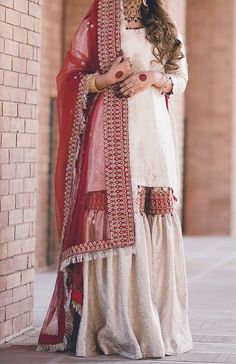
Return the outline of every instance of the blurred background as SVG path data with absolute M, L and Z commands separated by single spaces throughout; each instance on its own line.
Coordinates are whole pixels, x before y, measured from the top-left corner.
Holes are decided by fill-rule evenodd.
M 0 91 L 1 173 L 0 190 L 1 194 L 0 281 L 0 344 L 11 339 L 30 328 L 33 322 L 33 296 L 35 310 L 34 325 L 40 327 L 53 288 L 58 247 L 54 209 L 54 172 L 58 139 L 56 101 L 56 76 L 61 66 L 70 40 L 92 0 L 0 0 Z M 195 342 L 228 343 L 236 342 L 235 325 L 235 287 L 236 187 L 236 0 L 166 0 L 166 6 L 184 38 L 189 68 L 189 83 L 185 94 L 175 98 L 179 145 L 179 157 L 182 174 L 182 198 L 179 212 L 184 234 L 190 290 L 190 316 Z M 222 345 L 213 349 L 218 353 L 225 349 Z M 236 362 L 235 355 L 231 362 Z M 35 279 L 35 266 L 37 274 Z M 37 333 L 34 338 L 36 343 Z

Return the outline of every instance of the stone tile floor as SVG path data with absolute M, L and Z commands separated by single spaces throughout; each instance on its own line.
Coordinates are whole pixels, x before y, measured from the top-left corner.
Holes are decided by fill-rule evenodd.
M 236 364 L 236 241 L 230 238 L 221 237 L 201 238 L 185 237 L 185 248 L 189 288 L 189 309 L 190 323 L 194 341 L 194 347 L 192 351 L 178 356 L 161 359 L 146 359 L 141 361 L 146 364 L 155 362 L 168 364 L 193 363 L 207 364 L 212 363 L 231 363 Z M 0 364 L 21 364 L 33 363 L 37 364 L 78 363 L 136 363 L 140 361 L 130 360 L 117 356 L 100 356 L 89 358 L 77 358 L 70 354 L 60 353 L 52 354 L 35 352 L 38 333 L 51 295 L 55 276 L 55 272 L 44 272 L 36 275 L 35 294 L 35 315 L 34 328 L 23 335 L 0 347 Z

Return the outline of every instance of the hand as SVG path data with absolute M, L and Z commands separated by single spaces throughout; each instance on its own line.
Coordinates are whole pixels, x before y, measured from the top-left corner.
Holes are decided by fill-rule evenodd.
M 159 72 L 151 71 L 146 71 L 148 72 L 144 72 L 136 73 L 131 75 L 125 80 L 120 84 L 120 94 L 125 97 L 130 97 L 134 95 L 139 92 L 143 91 L 153 85 L 156 87 L 162 87 L 164 82 L 163 79 L 163 74 Z
M 123 56 L 119 56 L 115 61 L 110 69 L 106 74 L 97 76 L 96 81 L 96 85 L 98 89 L 102 89 L 108 86 L 113 85 L 124 80 L 129 76 L 132 74 L 132 68 L 131 63 L 129 58 L 123 58 Z
M 123 58 L 123 56 L 119 56 L 114 63 L 109 71 L 108 70 L 107 77 L 108 79 L 110 84 L 112 85 L 118 83 L 116 82 L 121 82 L 126 79 L 126 78 L 132 74 L 132 67 L 131 63 L 130 58 Z
M 135 73 L 131 75 L 125 80 L 120 84 L 120 94 L 125 97 L 130 97 L 134 95 L 139 92 L 143 91 L 148 88 L 152 86 L 154 81 L 153 72 L 142 72 L 140 73 Z

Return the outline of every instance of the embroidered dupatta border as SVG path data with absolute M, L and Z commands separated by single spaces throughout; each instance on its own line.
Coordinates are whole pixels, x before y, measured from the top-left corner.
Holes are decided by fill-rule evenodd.
M 104 250 L 128 247 L 135 244 L 135 236 L 134 215 L 129 154 L 128 104 L 126 99 L 121 99 L 115 96 L 113 88 L 108 88 L 104 93 L 104 108 L 103 119 L 104 135 L 105 157 L 105 174 L 108 208 L 108 214 L 111 237 L 109 240 L 93 241 L 86 243 L 80 243 L 76 242 L 62 253 L 61 271 L 77 255 L 76 261 L 83 261 L 83 253 L 91 253 Z M 115 10 L 107 0 L 100 0 L 98 6 L 98 56 L 100 69 L 103 74 L 111 67 L 114 59 L 116 59 L 120 51 L 120 0 L 114 0 Z M 71 163 L 69 160 L 69 183 L 70 187 L 66 192 L 68 202 L 73 180 L 71 167 Z M 75 145 L 79 140 L 77 136 L 78 131 L 73 128 L 72 137 L 73 141 L 71 142 L 74 150 Z M 81 123 L 82 114 L 78 111 L 75 116 L 75 125 Z M 83 86 L 78 95 L 78 99 L 81 103 Z M 66 214 L 68 217 L 68 210 L 69 206 L 67 202 L 66 207 Z
M 104 102 L 104 118 L 103 122 L 104 128 L 106 187 L 107 191 L 109 224 L 111 228 L 111 239 L 116 243 L 117 247 L 134 245 L 135 240 L 133 198 L 132 195 L 129 147 L 128 108 L 128 101 L 124 98 L 121 99 L 115 96 L 113 88 L 109 88 L 105 91 Z M 120 0 L 114 0 L 115 6 L 115 10 L 107 0 L 100 0 L 98 10 L 98 52 L 100 68 L 103 73 L 109 70 L 113 62 L 118 56 L 121 50 L 121 38 L 120 31 L 121 15 Z
M 86 126 L 86 122 L 85 117 L 83 112 L 86 108 L 88 91 L 87 84 L 87 75 L 83 75 L 81 79 L 80 85 L 78 90 L 76 102 L 75 112 L 72 129 L 72 133 L 69 142 L 69 148 L 68 159 L 66 168 L 65 181 L 64 204 L 63 214 L 64 214 L 62 230 L 60 242 L 62 248 L 62 245 L 68 220 L 70 209 L 70 204 L 71 196 L 73 188 L 73 183 L 75 180 L 75 166 L 76 160 L 78 156 L 81 145 L 80 138 L 84 131 Z
M 118 248 L 125 247 L 127 252 L 133 252 L 135 240 L 134 219 L 129 150 L 128 107 L 127 99 L 120 99 L 115 96 L 113 89 L 109 89 L 104 92 L 104 101 L 105 109 L 103 121 L 104 129 L 105 157 L 105 173 L 109 219 L 111 230 L 111 240 L 91 242 L 87 245 L 76 242 L 69 248 L 61 252 L 61 262 L 58 275 L 59 279 L 55 287 L 58 291 L 57 296 L 57 304 L 55 310 L 59 312 L 59 331 L 54 334 L 47 333 L 47 325 L 42 329 L 37 351 L 48 351 L 65 350 L 72 333 L 70 306 L 71 298 L 67 284 L 68 274 L 65 268 L 68 264 L 80 262 L 86 257 L 85 253 L 91 253 L 91 260 L 96 257 L 95 251 L 104 253 L 104 257 L 110 254 L 118 254 Z M 77 94 L 76 109 L 69 144 L 69 153 L 66 170 L 66 185 L 64 193 L 64 212 L 61 239 L 62 248 L 70 211 L 70 205 L 73 192 L 73 186 L 77 177 L 75 173 L 75 164 L 80 151 L 84 129 L 86 125 L 85 112 L 87 105 L 87 76 L 83 75 L 81 79 Z M 106 0 L 98 0 L 99 7 L 98 12 L 98 50 L 100 68 L 101 72 L 105 72 L 111 66 L 111 62 L 117 57 L 120 49 L 120 23 L 119 19 L 120 13 L 120 0 L 113 0 L 115 6 Z M 50 314 L 54 314 L 54 304 L 52 300 Z M 46 318 L 44 322 L 50 323 L 51 319 Z

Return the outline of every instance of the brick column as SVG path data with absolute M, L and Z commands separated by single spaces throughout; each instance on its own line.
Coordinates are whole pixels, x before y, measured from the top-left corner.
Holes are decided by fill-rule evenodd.
M 231 151 L 232 155 L 231 174 L 231 209 L 230 213 L 231 217 L 230 222 L 230 231 L 232 236 L 236 237 L 236 223 L 235 225 L 236 217 L 236 188 L 235 190 L 236 182 L 236 66 L 235 62 L 236 52 L 236 26 L 235 28 L 236 20 L 236 3 L 234 0 L 233 5 L 233 12 L 232 10 L 233 18 L 233 27 L 232 31 L 233 37 L 232 45 L 233 51 L 233 55 L 232 59 L 234 60 L 232 70 L 233 68 L 232 77 L 232 84 L 231 84 L 233 88 L 232 95 L 232 147 Z
M 190 82 L 187 95 L 187 129 L 185 195 L 185 233 L 193 235 L 206 234 L 204 235 L 230 234 L 231 230 L 230 222 L 232 197 L 235 198 L 235 184 L 232 184 L 232 165 L 235 152 L 232 148 L 233 127 L 236 122 L 233 118 L 232 107 L 235 103 L 233 94 L 235 98 L 234 74 L 232 72 L 235 68 L 234 48 L 232 36 L 235 31 L 235 23 L 234 12 L 235 0 L 224 1 L 220 0 L 189 0 L 187 9 L 187 26 L 190 72 Z
M 63 0 L 45 0 L 42 5 L 42 25 L 41 29 L 42 35 L 41 50 L 40 73 L 40 97 L 39 136 L 38 159 L 39 163 L 38 170 L 38 199 L 37 210 L 38 216 L 37 225 L 36 266 L 41 268 L 54 263 L 53 251 L 56 251 L 58 246 L 58 238 L 55 232 L 55 225 L 54 221 L 55 217 L 53 181 L 56 149 L 57 132 L 56 118 L 52 114 L 52 99 L 56 97 L 57 93 L 56 86 L 56 75 L 61 66 L 62 58 L 62 45 L 63 33 L 62 29 L 63 25 Z
M 1 193 L 0 218 L 1 223 L 0 254 L 0 342 L 17 335 L 31 326 L 32 322 L 34 263 L 36 208 L 36 168 L 37 150 L 38 110 L 39 62 L 40 34 L 40 0 L 0 0 L 0 33 L 1 37 L 0 44 L 0 109 L 1 153 L 0 157 L 1 167 L 1 174 L 0 189 Z
M 81 21 L 89 7 L 92 2 L 92 0 L 80 0 L 79 2 L 76 0 L 65 0 L 65 7 L 64 12 L 65 10 L 64 19 L 64 52 L 65 52 L 69 44 L 71 38 L 74 32 L 78 27 Z
M 178 155 L 180 168 L 181 172 L 181 181 L 180 182 L 183 186 L 183 181 L 184 159 L 184 137 L 185 129 L 184 125 L 185 113 L 185 94 L 175 96 L 175 111 L 177 127 L 178 147 Z M 176 23 L 179 31 L 185 41 L 186 29 L 186 0 L 179 0 L 177 1 L 167 0 L 167 8 L 171 16 Z M 182 211 L 179 211 L 179 215 L 182 216 Z M 185 42 L 186 49 L 187 49 L 186 40 Z

